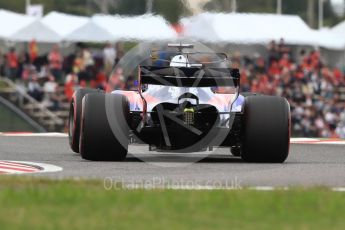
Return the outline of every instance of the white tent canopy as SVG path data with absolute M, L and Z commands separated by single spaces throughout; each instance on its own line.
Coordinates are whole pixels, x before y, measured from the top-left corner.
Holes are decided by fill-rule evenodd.
M 0 39 L 16 41 L 22 41 L 27 42 L 33 40 L 39 42 L 52 43 L 64 41 L 83 42 L 112 42 L 122 40 L 133 40 L 137 41 L 148 40 L 171 40 L 177 38 L 177 34 L 175 31 L 163 17 L 155 15 L 129 16 L 123 17 L 119 16 L 101 15 L 96 15 L 90 18 L 81 16 L 77 16 L 56 12 L 52 12 L 48 14 L 42 19 L 38 19 L 24 15 L 4 10 L 0 10 Z
M 345 38 L 344 36 L 340 36 L 333 31 L 332 29 L 326 28 L 322 28 L 322 29 L 315 31 L 315 39 L 317 39 L 319 46 L 320 46 L 327 49 L 334 50 L 343 50 L 345 47 Z
M 224 14 L 222 13 L 204 13 L 199 15 L 182 19 L 181 22 L 184 28 L 184 35 L 191 38 L 209 42 L 222 42 L 242 44 L 266 44 L 272 40 L 277 40 L 284 38 L 287 44 L 302 45 L 318 45 L 314 38 L 314 33 L 300 17 L 292 15 L 255 14 L 235 13 Z
M 341 36 L 343 36 L 343 37 L 345 41 L 345 21 L 342 22 L 334 26 L 331 30 L 332 32 Z
M 32 23 L 36 20 L 34 17 L 27 16 L 25 15 L 12 12 L 0 9 L 0 38 L 3 39 L 7 40 L 8 39 L 18 31 L 26 27 Z
M 23 41 L 28 42 L 35 39 L 38 42 L 54 43 L 63 41 L 80 42 L 95 42 L 99 43 L 121 41 L 173 40 L 177 38 L 177 33 L 164 18 L 158 15 L 149 14 L 138 16 L 102 15 L 96 15 L 92 17 L 76 16 L 58 12 L 51 12 L 41 19 L 36 18 L 0 9 L 0 39 L 12 41 Z M 290 15 L 230 13 L 226 14 L 222 13 L 203 13 L 192 17 L 181 19 L 181 24 L 184 29 L 184 36 L 194 39 L 214 43 L 227 43 L 248 45 L 257 44 L 266 44 L 273 40 L 278 40 L 284 38 L 286 44 L 320 46 L 332 50 L 341 50 L 345 48 L 345 21 L 331 29 L 313 30 L 298 16 Z
M 93 22 L 107 31 L 113 36 L 114 40 L 163 40 L 174 39 L 178 37 L 175 31 L 168 23 L 163 17 L 155 15 L 146 15 L 130 17 L 126 17 L 105 15 L 96 15 L 92 17 Z
M 80 28 L 89 22 L 89 18 L 87 17 L 82 16 L 78 16 L 62 13 L 53 11 L 49 13 L 41 20 L 44 25 L 45 25 L 56 33 L 61 37 L 64 38 L 64 37 Z
M 54 31 L 45 25 L 39 20 L 37 20 L 24 28 L 15 33 L 12 37 L 11 35 L 11 40 L 16 41 L 25 42 L 29 42 L 35 40 L 38 42 L 45 43 L 57 43 L 61 41 L 62 37 Z
M 65 37 L 64 39 L 65 41 L 76 42 L 93 42 L 98 43 L 113 42 L 115 39 L 113 35 L 103 28 L 96 24 L 93 20 L 89 20 L 89 22 L 80 28 L 74 31 L 70 34 Z
M 332 28 L 331 27 L 330 32 L 339 39 L 343 41 L 343 47 L 345 47 L 345 21 L 343 21 Z
M 177 35 L 174 29 L 169 25 L 165 19 L 160 16 L 147 15 L 131 17 L 124 17 L 108 15 L 94 15 L 87 24 L 66 36 L 65 40 L 68 41 L 95 42 L 107 42 L 123 40 L 134 40 L 138 41 L 145 40 L 161 40 L 176 39 Z

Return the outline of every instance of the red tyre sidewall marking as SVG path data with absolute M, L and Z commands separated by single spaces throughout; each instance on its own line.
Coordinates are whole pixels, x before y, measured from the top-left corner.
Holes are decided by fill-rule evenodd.
M 83 137 L 84 121 L 84 106 L 85 102 L 84 104 L 85 99 L 83 99 L 82 102 L 82 110 L 80 123 L 79 138 L 79 149 L 81 154 L 84 151 L 83 146 Z
M 291 112 L 290 105 L 288 102 L 289 107 L 289 111 L 288 126 L 288 156 L 290 155 L 291 141 Z
M 77 108 L 76 101 L 76 93 L 74 93 L 73 98 L 73 102 L 74 108 L 73 106 L 74 114 L 73 121 L 74 121 L 72 133 L 72 146 L 76 145 L 75 144 L 75 140 L 76 124 L 77 124 L 76 119 L 76 113 L 77 109 L 75 108 Z

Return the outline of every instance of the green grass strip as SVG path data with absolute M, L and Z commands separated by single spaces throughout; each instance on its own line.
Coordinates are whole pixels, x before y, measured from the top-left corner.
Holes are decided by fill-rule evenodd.
M 244 190 L 224 191 L 220 190 L 212 191 L 143 190 L 125 190 L 119 189 L 105 190 L 102 181 L 66 180 L 59 180 L 37 179 L 22 177 L 11 177 L 1 176 L 0 181 L 0 226 L 1 230 L 10 229 L 60 229 L 148 229 L 152 230 L 171 229 L 345 229 L 345 193 L 333 192 L 325 188 L 305 189 L 294 189 L 287 191 L 271 191 L 271 192 Z

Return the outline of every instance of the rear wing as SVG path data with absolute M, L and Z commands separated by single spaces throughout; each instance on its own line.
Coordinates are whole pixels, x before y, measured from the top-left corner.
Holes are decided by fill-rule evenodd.
M 140 85 L 145 84 L 159 85 L 181 87 L 239 87 L 240 83 L 240 74 L 238 69 L 222 68 L 194 67 L 165 67 L 143 66 L 139 66 L 139 81 Z

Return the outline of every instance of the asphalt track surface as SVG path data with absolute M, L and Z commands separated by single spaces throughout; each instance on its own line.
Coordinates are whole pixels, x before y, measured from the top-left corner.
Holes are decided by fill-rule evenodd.
M 285 164 L 252 164 L 244 163 L 239 159 L 231 156 L 228 149 L 219 149 L 210 155 L 196 153 L 183 155 L 149 152 L 147 146 L 135 146 L 130 148 L 130 153 L 125 162 L 91 162 L 82 160 L 80 156 L 71 151 L 66 137 L 10 137 L 0 136 L 0 160 L 26 161 L 50 164 L 62 167 L 64 171 L 53 173 L 29 174 L 35 176 L 54 178 L 76 178 L 99 179 L 111 178 L 112 180 L 130 184 L 151 181 L 152 183 L 200 185 L 211 186 L 229 186 L 233 183 L 237 183 L 241 186 L 272 186 L 276 187 L 297 186 L 318 186 L 345 187 L 345 145 L 315 145 L 295 144 L 291 145 L 290 155 Z M 199 162 L 183 164 L 186 159 Z

